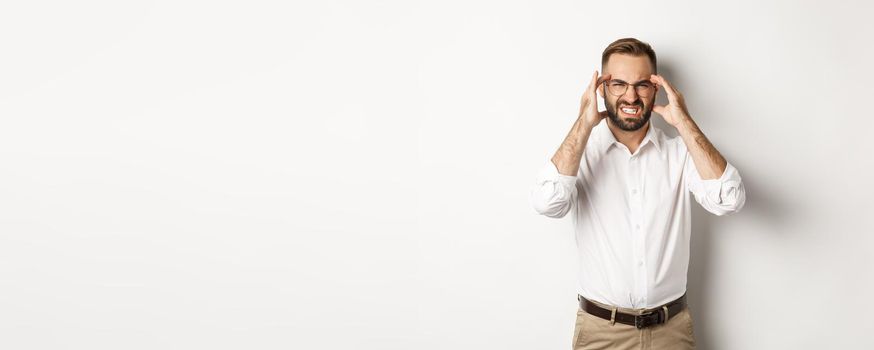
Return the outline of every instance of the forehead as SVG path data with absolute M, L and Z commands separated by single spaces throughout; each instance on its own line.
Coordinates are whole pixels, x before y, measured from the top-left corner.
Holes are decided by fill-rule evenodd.
M 603 74 L 611 74 L 613 79 L 618 79 L 630 82 L 634 82 L 645 79 L 649 79 L 651 74 L 653 74 L 651 63 L 647 55 L 635 56 L 624 54 L 612 54 L 609 58 L 604 68 Z

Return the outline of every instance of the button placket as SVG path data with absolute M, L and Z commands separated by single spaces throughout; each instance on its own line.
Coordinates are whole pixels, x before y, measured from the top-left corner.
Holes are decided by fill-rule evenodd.
M 631 196 L 630 197 L 630 202 L 633 245 L 633 253 L 636 260 L 633 270 L 635 271 L 635 300 L 638 305 L 646 305 L 647 295 L 647 273 L 645 243 L 646 236 L 643 227 L 643 199 L 640 191 L 642 179 L 644 175 L 641 169 L 642 164 L 640 157 L 636 155 L 629 159 L 629 172 L 628 177 Z
M 642 209 L 642 199 L 639 193 L 641 175 L 640 158 L 636 155 L 628 158 L 628 166 L 627 183 L 628 185 L 630 217 L 632 245 L 632 252 L 634 259 L 632 262 L 632 270 L 634 274 L 632 303 L 640 305 L 643 305 L 644 298 L 646 287 L 646 269 L 644 245 L 644 235 L 641 227 Z

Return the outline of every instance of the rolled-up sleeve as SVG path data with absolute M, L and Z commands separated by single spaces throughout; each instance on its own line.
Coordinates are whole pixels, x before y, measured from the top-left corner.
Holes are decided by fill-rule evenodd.
M 745 191 L 742 180 L 738 171 L 732 164 L 727 163 L 724 171 L 720 178 L 716 179 L 702 180 L 695 166 L 691 156 L 687 161 L 685 172 L 686 170 L 688 188 L 692 193 L 697 202 L 706 210 L 718 216 L 721 216 L 739 211 L 743 206 L 745 202 Z
M 547 161 L 538 174 L 536 182 L 531 191 L 530 196 L 531 203 L 536 212 L 547 217 L 558 218 L 564 217 L 572 207 L 577 197 L 577 190 L 576 185 L 577 177 L 566 175 L 559 173 L 552 161 Z

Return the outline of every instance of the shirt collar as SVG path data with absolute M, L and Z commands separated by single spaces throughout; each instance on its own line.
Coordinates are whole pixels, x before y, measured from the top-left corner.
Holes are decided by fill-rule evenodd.
M 599 125 L 601 127 L 600 134 L 600 149 L 603 154 L 613 145 L 619 142 L 612 133 L 609 128 L 607 119 L 605 117 Z M 652 143 L 654 145 L 658 152 L 661 152 L 661 146 L 659 138 L 657 134 L 660 131 L 650 120 L 648 130 L 644 138 L 641 142 L 640 147 L 642 147 L 648 143 Z

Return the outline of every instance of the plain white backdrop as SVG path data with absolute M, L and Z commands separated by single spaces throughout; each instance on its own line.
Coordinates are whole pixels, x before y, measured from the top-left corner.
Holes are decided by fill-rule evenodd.
M 537 170 L 559 146 L 576 116 L 580 96 L 608 43 L 630 35 L 652 44 L 659 57 L 659 71 L 685 95 L 692 116 L 721 153 L 740 170 L 747 190 L 747 206 L 735 215 L 715 218 L 695 204 L 689 290 L 698 340 L 702 349 L 805 349 L 874 348 L 874 257 L 871 122 L 874 5 L 861 1 L 612 2 L 556 1 L 183 1 L 4 2 L 0 12 L 0 349 L 569 349 L 576 306 L 571 218 L 556 220 L 536 215 L 526 198 Z M 654 114 L 653 121 L 670 135 L 677 134 Z

